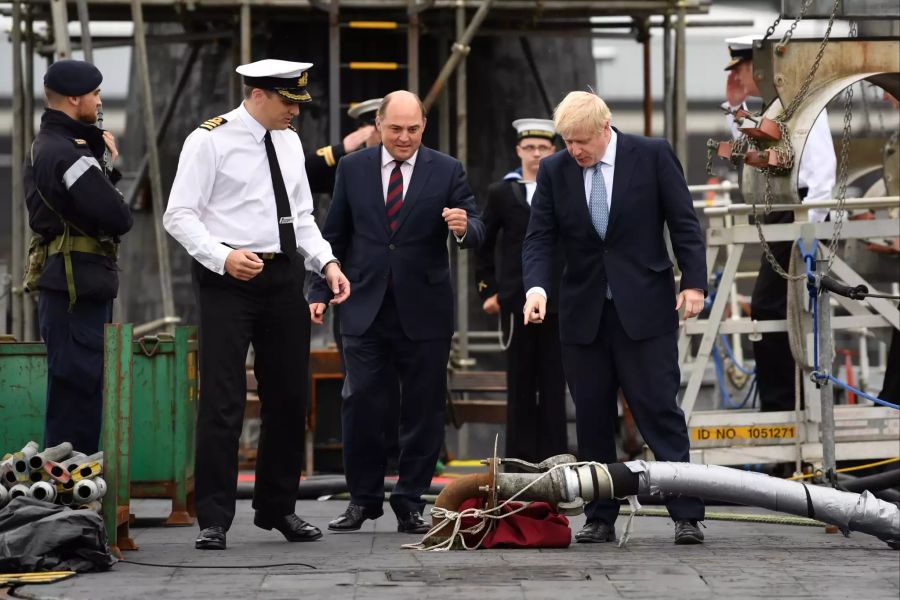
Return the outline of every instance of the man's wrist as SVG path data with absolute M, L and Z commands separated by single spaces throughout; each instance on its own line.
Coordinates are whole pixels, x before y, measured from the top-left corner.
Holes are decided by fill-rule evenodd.
M 336 264 L 340 269 L 341 265 L 341 264 L 339 260 L 335 258 L 328 261 L 323 266 L 321 272 L 324 276 L 325 273 L 326 275 L 327 267 L 332 264 Z

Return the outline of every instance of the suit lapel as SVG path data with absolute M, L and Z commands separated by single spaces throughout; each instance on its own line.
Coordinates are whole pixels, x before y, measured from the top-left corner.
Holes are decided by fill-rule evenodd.
M 630 137 L 616 130 L 618 136 L 614 169 L 613 190 L 611 201 L 609 223 L 608 229 L 612 229 L 618 217 L 626 207 L 628 188 L 635 165 L 634 147 L 631 142 Z
M 385 206 L 385 199 L 383 194 L 381 164 L 381 144 L 376 149 L 376 151 L 369 154 L 369 163 L 366 167 L 373 181 L 377 182 L 377 185 L 373 188 L 375 192 L 373 196 L 373 204 L 379 215 L 379 219 L 383 226 L 384 231 L 390 236 L 390 229 Z
M 402 227 L 413 208 L 430 176 L 431 172 L 431 163 L 432 159 L 430 149 L 424 146 L 420 146 L 410 182 L 403 200 L 403 205 L 398 216 L 397 228 L 392 235 L 395 235 Z
M 593 226 L 585 194 L 584 171 L 570 155 L 566 154 L 564 158 L 564 179 L 567 187 L 571 192 L 565 196 L 568 200 L 574 203 L 573 210 L 577 218 L 576 222 L 582 224 L 598 242 L 602 240 L 596 230 Z

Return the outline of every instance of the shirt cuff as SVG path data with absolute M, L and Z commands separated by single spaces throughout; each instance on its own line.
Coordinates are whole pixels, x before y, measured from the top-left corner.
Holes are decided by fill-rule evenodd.
M 217 243 L 212 246 L 211 257 L 209 261 L 203 261 L 204 266 L 221 275 L 225 273 L 225 263 L 229 255 L 233 250 L 233 249 L 222 244 Z
M 529 289 L 526 293 L 526 299 L 530 295 L 535 293 L 541 295 L 546 301 L 547 297 L 547 294 L 544 288 L 536 286 Z

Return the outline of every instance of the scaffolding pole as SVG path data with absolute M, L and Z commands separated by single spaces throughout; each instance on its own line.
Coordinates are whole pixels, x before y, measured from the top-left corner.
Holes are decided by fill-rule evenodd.
M 465 170 L 467 163 L 467 79 L 466 61 L 461 58 L 468 55 L 468 45 L 471 35 L 466 38 L 465 16 L 466 18 L 465 3 L 461 2 L 456 13 L 456 30 L 459 41 L 455 46 L 465 45 L 465 53 L 459 51 L 454 47 L 454 51 L 444 68 L 450 72 L 456 67 L 456 104 L 457 116 L 456 125 L 457 147 L 456 156 Z M 457 331 L 467 332 L 469 327 L 468 295 L 468 278 L 469 274 L 468 253 L 456 246 L 457 268 L 456 292 L 457 296 Z M 469 359 L 468 336 L 462 335 L 459 340 L 459 357 L 463 360 Z M 434 101 L 440 92 L 433 87 L 428 96 Z M 489 6 L 490 2 L 486 2 L 479 11 Z M 426 100 L 426 109 L 430 106 Z
M 22 88 L 23 71 L 22 62 L 22 7 L 20 1 L 13 1 L 12 6 L 12 35 L 13 69 L 12 95 L 13 109 L 12 136 L 12 161 L 11 170 L 12 182 L 11 217 L 12 225 L 11 280 L 10 285 L 12 305 L 12 335 L 19 340 L 23 340 L 25 331 L 23 326 L 24 308 L 27 304 L 22 286 L 24 261 L 24 233 L 26 226 L 23 180 L 24 142 L 24 106 Z
M 90 31 L 90 20 L 87 0 L 77 0 L 76 3 L 80 26 L 80 44 L 83 55 L 85 61 L 93 63 L 93 49 Z
M 462 65 L 470 50 L 469 44 L 490 10 L 494 0 L 485 0 L 478 9 L 467 27 L 465 27 L 465 10 L 466 4 L 465 0 L 459 0 L 456 16 L 458 41 L 453 44 L 452 53 L 440 72 L 424 100 L 426 112 L 428 112 L 438 98 L 441 89 L 449 79 L 450 75 L 456 70 L 458 65 Z
M 68 33 L 68 17 L 66 0 L 51 0 L 51 14 L 53 25 L 54 38 L 56 59 L 64 59 L 71 58 L 71 45 Z
M 677 20 L 675 31 L 675 60 L 674 79 L 675 91 L 673 120 L 675 141 L 674 150 L 684 172 L 688 172 L 688 152 L 686 123 L 687 119 L 686 75 L 686 13 L 684 3 L 680 2 L 678 7 Z
M 153 219 L 156 238 L 156 246 L 159 269 L 163 310 L 163 317 L 171 317 L 175 314 L 168 243 L 162 223 L 162 219 L 165 209 L 162 186 L 160 162 L 155 133 L 157 131 L 153 111 L 153 98 L 150 77 L 141 0 L 132 0 L 131 4 L 135 43 L 135 60 L 141 85 L 141 106 L 149 157 L 149 171 L 153 211 Z M 171 330 L 173 325 L 168 325 L 166 330 Z
M 409 0 L 408 12 L 407 43 L 407 90 L 415 94 L 419 95 L 419 50 L 420 24 L 419 13 L 422 9 L 415 0 Z

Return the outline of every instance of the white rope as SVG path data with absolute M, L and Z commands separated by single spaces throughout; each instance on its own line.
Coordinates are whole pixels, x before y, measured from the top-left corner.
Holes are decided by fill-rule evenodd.
M 518 513 L 530 506 L 531 502 L 523 502 L 521 506 L 504 513 L 503 509 L 509 504 L 513 502 L 528 489 L 558 469 L 585 466 L 597 467 L 604 471 L 610 484 L 610 498 L 615 500 L 612 479 L 606 464 L 587 461 L 555 465 L 518 491 L 511 497 L 494 508 L 488 509 L 473 507 L 458 512 L 439 507 L 432 507 L 431 516 L 443 519 L 440 523 L 430 529 L 419 542 L 401 545 L 403 549 L 438 552 L 451 550 L 457 539 L 464 550 L 477 550 L 498 521 Z M 446 540 L 430 545 L 425 544 L 427 540 L 442 530 L 451 522 L 453 523 L 451 534 Z M 471 547 L 466 543 L 465 535 L 476 535 L 483 532 L 475 545 Z M 462 520 L 469 517 L 479 520 L 474 526 L 462 529 Z M 633 509 L 632 514 L 641 508 L 637 503 L 637 509 Z
M 620 548 L 625 546 L 629 540 L 633 532 L 633 524 L 634 518 L 642 508 L 636 495 L 626 496 L 630 507 L 630 513 L 618 545 Z

